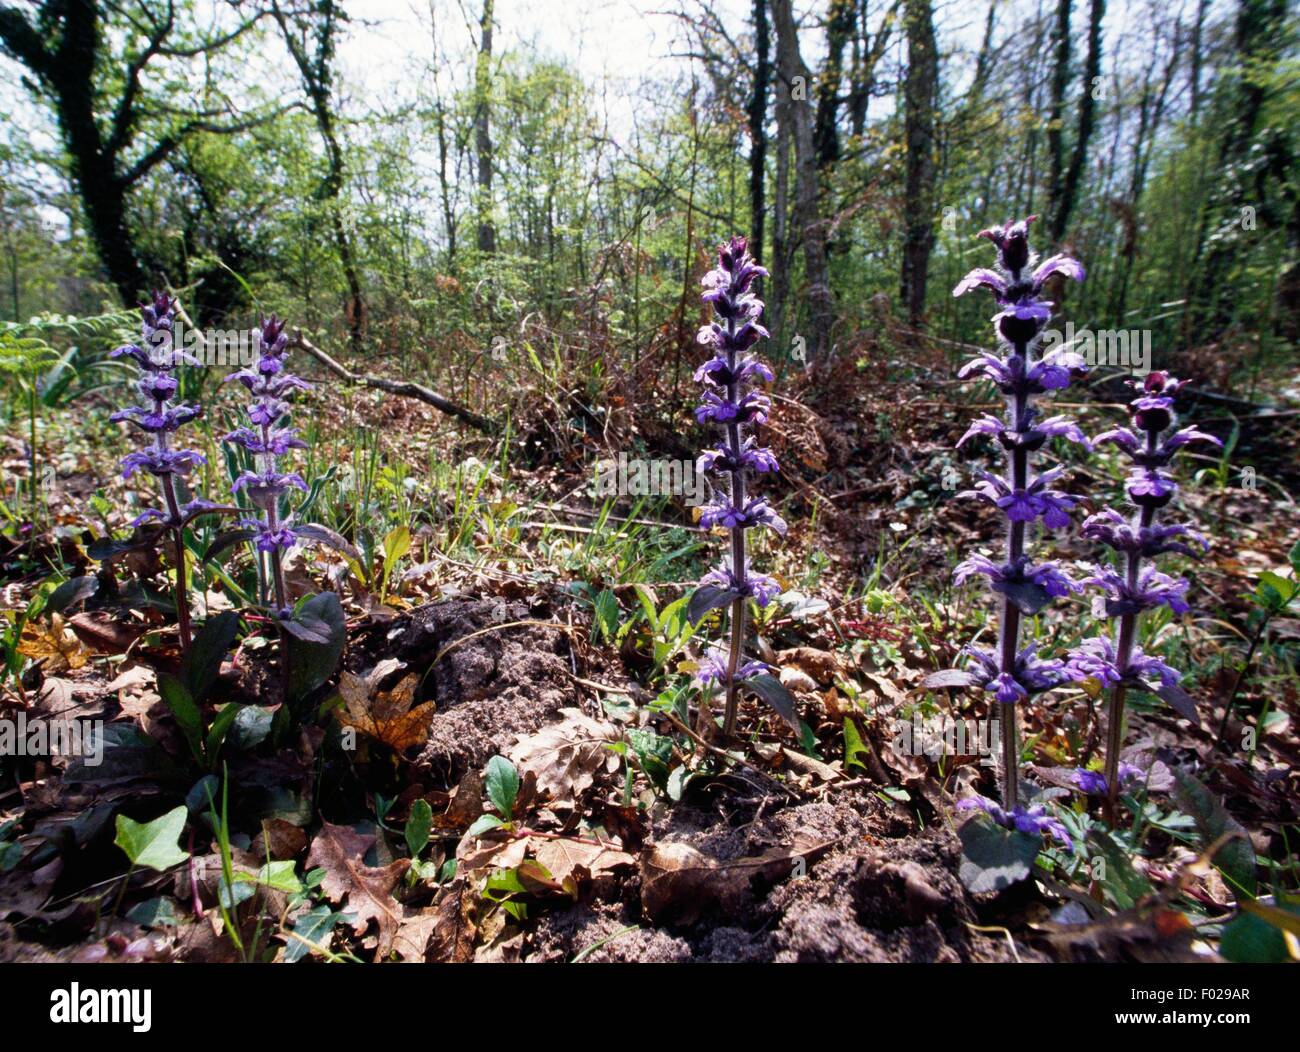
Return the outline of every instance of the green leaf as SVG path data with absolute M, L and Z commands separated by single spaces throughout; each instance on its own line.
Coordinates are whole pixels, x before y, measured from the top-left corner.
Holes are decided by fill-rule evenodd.
M 869 768 L 858 758 L 863 755 L 870 756 L 871 752 L 864 742 L 852 717 L 846 717 L 843 722 L 843 733 L 845 745 L 845 766 L 856 766 L 864 770 Z
M 413 803 L 404 831 L 405 840 L 411 857 L 417 858 L 429 842 L 429 837 L 432 824 L 432 811 L 428 802 L 422 798 Z
M 291 860 L 279 860 L 265 863 L 255 875 L 240 871 L 235 874 L 236 882 L 250 882 L 291 894 L 303 892 L 303 886 L 295 872 L 295 863 Z
M 520 784 L 518 772 L 510 761 L 500 756 L 494 756 L 488 762 L 485 775 L 485 785 L 488 796 L 502 818 L 509 820 L 512 815 Z
M 218 676 L 221 664 L 233 644 L 239 625 L 240 617 L 235 611 L 226 611 L 209 619 L 194 637 L 190 647 L 182 659 L 180 669 L 180 679 L 184 683 L 195 702 L 202 703 Z
M 985 814 L 977 814 L 961 826 L 957 833 L 963 848 L 959 871 L 960 880 L 972 893 L 997 892 L 1029 877 L 1041 846 L 1041 837 L 1003 828 Z
M 138 823 L 124 815 L 117 815 L 115 844 L 125 852 L 132 865 L 147 867 L 161 872 L 188 860 L 189 854 L 177 845 L 184 828 L 188 811 L 182 804 L 149 823 Z
M 313 523 L 308 523 L 294 526 L 295 533 L 302 539 L 314 544 L 322 544 L 335 550 L 351 559 L 356 560 L 361 558 L 360 553 L 344 538 L 338 533 L 322 525 Z
M 206 563 L 214 559 L 217 555 L 236 544 L 247 541 L 251 541 L 256 535 L 256 531 L 250 528 L 241 528 L 224 532 L 217 536 L 209 547 L 202 553 L 200 561 Z M 98 558 L 103 558 L 103 556 L 92 556 Z
M 1151 894 L 1154 890 L 1146 877 L 1133 866 L 1129 852 L 1124 848 L 1105 830 L 1094 827 L 1088 831 L 1088 843 L 1095 848 L 1105 863 L 1105 879 L 1100 881 L 1103 891 L 1118 909 L 1125 910 L 1133 908 L 1137 902 Z
M 385 567 L 388 571 L 400 559 L 408 553 L 411 547 L 412 539 L 409 527 L 402 525 L 389 531 L 382 541 Z
M 691 593 L 687 610 L 687 616 L 692 623 L 697 623 L 712 610 L 728 606 L 738 598 L 739 594 L 736 590 L 713 585 L 701 585 Z
M 491 830 L 503 828 L 505 824 L 498 816 L 491 814 L 483 814 L 467 829 L 465 836 L 469 838 L 476 838 Z
M 1212 861 L 1226 879 L 1235 896 L 1242 892 L 1254 898 L 1257 888 L 1256 859 L 1253 845 L 1243 826 L 1228 813 L 1221 802 L 1199 780 L 1183 771 L 1175 770 L 1177 785 L 1175 794 L 1180 808 L 1192 816 L 1196 824 L 1203 850 L 1208 850 L 1226 836 L 1233 835 L 1218 847 Z
M 801 724 L 797 714 L 796 701 L 787 688 L 776 678 L 767 674 L 759 674 L 742 681 L 743 687 L 750 690 L 777 712 L 787 725 L 791 727 L 796 735 L 801 735 Z
M 1293 961 L 1283 929 L 1279 926 L 1271 923 L 1263 916 L 1243 911 L 1224 927 L 1220 937 L 1219 954 L 1233 963 L 1288 963 Z M 1286 903 L 1279 907 L 1273 905 L 1269 908 L 1284 910 L 1300 919 L 1300 903 Z M 1266 905 L 1262 900 L 1257 905 Z
M 333 592 L 324 592 L 307 599 L 294 616 L 301 623 L 307 623 L 318 629 L 316 634 L 324 637 L 323 641 L 308 641 L 296 638 L 289 638 L 290 699 L 293 703 L 302 700 L 329 680 L 337 668 L 346 640 L 346 622 L 338 595 Z
M 238 704 L 232 703 L 226 705 L 217 712 L 208 730 L 204 744 L 205 756 L 210 764 L 214 761 L 229 732 L 234 725 L 244 707 Z
M 616 596 L 611 590 L 605 589 L 598 594 L 594 602 L 594 624 L 599 630 L 604 640 L 608 642 L 618 627 L 620 612 Z
M 1295 575 L 1300 579 L 1300 540 L 1297 540 L 1288 553 L 1288 559 Z
M 91 597 L 97 592 L 100 582 L 97 576 L 78 576 L 66 580 L 53 591 L 47 599 L 45 608 L 49 612 L 62 613 L 70 607 Z
M 687 785 L 695 773 L 691 771 L 685 766 L 681 765 L 672 770 L 668 777 L 666 791 L 669 798 L 675 802 L 680 801 Z
M 172 899 L 164 897 L 157 897 L 138 904 L 126 913 L 127 919 L 145 928 L 178 927 L 180 923 L 175 912 Z
M 349 917 L 345 912 L 331 910 L 328 905 L 321 904 L 295 917 L 292 922 L 292 933 L 287 935 L 287 944 L 283 959 L 285 963 L 295 963 L 316 951 L 315 947 L 327 950 L 331 931 L 339 922 Z
M 186 686 L 177 678 L 166 672 L 158 672 L 157 677 L 159 694 L 170 711 L 183 734 L 196 761 L 203 762 L 203 741 L 204 733 L 201 714 L 198 707 Z

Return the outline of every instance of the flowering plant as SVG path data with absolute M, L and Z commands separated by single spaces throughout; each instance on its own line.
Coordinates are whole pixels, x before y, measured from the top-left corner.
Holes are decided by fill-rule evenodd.
M 223 535 L 204 556 L 210 559 L 218 550 L 241 540 L 253 543 L 259 567 L 267 560 L 273 604 L 271 614 L 279 629 L 281 646 L 281 672 L 287 701 L 290 693 L 291 636 L 307 643 L 328 643 L 338 632 L 342 617 L 335 596 L 318 609 L 296 610 L 289 600 L 284 571 L 284 554 L 301 542 L 326 544 L 357 559 L 356 550 L 334 531 L 316 523 L 301 523 L 289 507 L 287 497 L 291 490 L 306 492 L 310 489 L 300 473 L 283 470 L 279 459 L 306 445 L 287 422 L 292 395 L 311 386 L 284 367 L 289 344 L 284 321 L 274 316 L 262 319 L 256 333 L 258 360 L 226 377 L 226 382 L 239 382 L 254 399 L 247 409 L 251 426 L 238 426 L 222 439 L 245 450 L 252 458 L 252 468 L 236 476 L 231 492 L 245 495 L 261 516 L 242 519 L 239 529 Z
M 970 426 L 958 446 L 978 434 L 996 438 L 1006 453 L 1006 476 L 980 472 L 980 482 L 967 494 L 1000 509 L 1007 522 L 1005 557 L 1001 562 L 974 554 L 956 566 L 955 579 L 959 584 L 976 574 L 988 577 L 990 588 L 1001 596 L 998 648 L 994 654 L 968 646 L 963 651 L 970 659 L 966 670 L 944 670 L 926 679 L 925 686 L 975 686 L 993 694 L 1000 707 L 1003 753 L 1003 805 L 983 808 L 999 825 L 1023 830 L 1029 823 L 1019 805 L 1019 747 L 1016 729 L 1016 704 L 1068 680 L 1065 662 L 1038 657 L 1035 646 L 1020 647 L 1021 618 L 1038 613 L 1051 599 L 1076 592 L 1080 587 L 1053 562 L 1035 563 L 1026 550 L 1027 526 L 1038 521 L 1049 531 L 1067 526 L 1075 498 L 1052 488 L 1064 469 L 1057 467 L 1034 476 L 1031 457 L 1056 436 L 1089 447 L 1078 426 L 1060 416 L 1042 418 L 1035 397 L 1064 388 L 1087 368 L 1082 356 L 1062 345 L 1037 354 L 1042 332 L 1052 313 L 1052 304 L 1043 297 L 1047 281 L 1056 274 L 1082 282 L 1085 272 L 1080 262 L 1059 253 L 1038 264 L 1027 237 L 1032 217 L 980 232 L 997 250 L 997 269 L 973 269 L 953 290 L 956 297 L 980 288 L 990 290 L 999 308 L 992 321 L 1000 346 L 1000 354 L 984 353 L 960 369 L 959 377 L 981 376 L 993 381 L 1006 399 L 1006 416 L 983 415 Z
M 744 658 L 747 604 L 751 600 L 763 608 L 781 591 L 774 578 L 753 570 L 746 552 L 746 530 L 766 527 L 784 536 L 787 525 L 765 499 L 747 496 L 747 479 L 751 472 L 766 473 L 779 469 L 773 453 L 745 434 L 745 427 L 766 423 L 771 406 L 770 398 L 751 387 L 755 381 L 773 381 L 773 371 L 750 350 L 769 333 L 760 323 L 764 305 L 752 292 L 754 280 L 769 273 L 752 259 L 745 237 L 735 236 L 719 248 L 719 266 L 704 276 L 702 301 L 712 304 L 716 319 L 701 329 L 697 341 L 714 352 L 693 374 L 706 388 L 695 415 L 699 423 L 716 423 L 722 430 L 722 441 L 699 457 L 699 469 L 727 477 L 725 497 L 702 508 L 699 525 L 708 530 L 719 526 L 730 531 L 729 559 L 703 577 L 688 603 L 688 616 L 695 622 L 719 607 L 729 609 L 729 645 L 710 647 L 698 667 L 695 680 L 704 689 L 725 691 L 724 739 L 734 736 L 739 692 L 743 686 L 763 698 L 798 733 L 800 729 L 793 698 L 764 662 Z
M 1082 533 L 1115 551 L 1123 560 L 1122 570 L 1101 564 L 1082 583 L 1101 589 L 1106 616 L 1118 620 L 1117 637 L 1099 636 L 1084 641 L 1069 658 L 1069 671 L 1075 680 L 1093 679 L 1110 692 L 1105 772 L 1092 788 L 1104 792 L 1112 815 L 1123 778 L 1120 761 L 1126 692 L 1134 688 L 1155 693 L 1192 722 L 1200 722 L 1193 699 L 1179 685 L 1181 674 L 1137 645 L 1138 622 L 1143 611 L 1165 605 L 1175 614 L 1187 613 L 1188 581 L 1159 572 L 1150 560 L 1172 551 L 1193 557 L 1208 547 L 1206 539 L 1184 524 L 1156 524 L 1157 513 L 1175 497 L 1177 485 L 1167 468 L 1179 449 L 1196 441 L 1222 446 L 1217 437 L 1190 427 L 1175 430 L 1174 398 L 1185 383 L 1157 370 L 1134 382 L 1138 395 L 1130 404 L 1133 426 L 1113 429 L 1096 437 L 1095 445 L 1114 445 L 1126 454 L 1133 465 L 1126 482 L 1127 495 L 1137 510 L 1131 521 L 1114 509 L 1104 509 L 1083 522 Z
M 165 533 L 171 533 L 175 566 L 174 592 L 181 645 L 187 649 L 192 640 L 186 569 L 184 527 L 201 515 L 237 510 L 221 507 L 198 497 L 182 504 L 178 480 L 207 459 L 197 450 L 173 446 L 173 436 L 181 426 L 202 414 L 199 404 L 173 403 L 179 384 L 173 373 L 180 364 L 199 365 L 198 359 L 174 345 L 174 326 L 177 309 L 176 300 L 164 292 L 153 292 L 150 302 L 142 304 L 142 343 L 122 345 L 111 352 L 110 358 L 131 358 L 141 371 L 136 386 L 144 403 L 115 412 L 109 419 L 128 422 L 153 438 L 150 447 L 129 453 L 121 461 L 123 479 L 128 479 L 142 471 L 157 478 L 165 508 L 147 508 L 128 524 L 134 528 L 151 521 L 159 522 L 159 530 L 141 544 L 109 545 L 110 554 L 140 547 L 150 547 Z

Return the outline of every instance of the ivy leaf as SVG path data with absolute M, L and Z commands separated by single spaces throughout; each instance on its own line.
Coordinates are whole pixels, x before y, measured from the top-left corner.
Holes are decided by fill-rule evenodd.
M 289 936 L 283 959 L 285 963 L 295 963 L 320 948 L 327 949 L 331 932 L 340 921 L 350 920 L 350 915 L 342 911 L 335 911 L 325 904 L 320 904 L 292 919 L 292 932 Z
M 124 815 L 117 815 L 115 844 L 123 849 L 133 866 L 143 866 L 162 872 L 187 860 L 190 854 L 178 847 L 179 837 L 183 831 L 188 812 L 185 805 L 181 805 L 149 823 L 138 823 Z

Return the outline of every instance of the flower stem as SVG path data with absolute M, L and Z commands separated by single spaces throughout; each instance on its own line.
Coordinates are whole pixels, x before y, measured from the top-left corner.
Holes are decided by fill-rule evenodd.
M 1018 807 L 1018 787 L 1019 747 L 1015 704 L 1002 704 L 1003 769 L 1003 804 L 1009 811 Z M 1014 675 L 1016 656 L 1019 649 L 1021 611 L 1008 595 L 1003 596 L 1000 624 L 1000 665 L 1002 674 Z M 1013 491 L 1023 491 L 1029 485 L 1029 453 L 1023 446 L 1018 445 L 1009 453 L 1008 484 Z M 1007 561 L 1017 566 L 1024 553 L 1025 537 L 1025 522 L 1011 520 L 1008 533 Z M 1012 429 L 1020 433 L 1028 421 L 1028 393 L 1020 391 L 1009 402 Z M 1018 344 L 1015 351 L 1028 362 L 1027 346 Z
M 175 574 L 174 590 L 180 640 L 183 649 L 188 649 L 192 641 L 191 617 L 189 612 L 185 548 L 183 534 L 182 518 L 175 490 L 174 477 L 168 473 L 159 477 L 166 502 L 171 523 L 174 548 Z
M 729 619 L 730 643 L 727 670 L 726 700 L 723 727 L 723 738 L 729 740 L 734 736 L 738 705 L 738 687 L 735 677 L 741 664 L 746 631 L 746 601 L 743 595 L 732 602 Z M 726 425 L 727 438 L 735 465 L 731 473 L 730 497 L 733 508 L 739 513 L 744 509 L 746 499 L 744 469 L 740 462 L 742 443 L 741 425 L 735 420 Z M 744 526 L 738 526 L 731 529 L 732 572 L 738 588 L 743 588 L 745 580 L 746 543 Z M 740 384 L 733 381 L 728 387 L 728 399 L 734 403 L 740 399 Z M 734 376 L 738 353 L 733 349 L 728 349 L 728 366 Z M 727 319 L 728 333 L 734 336 L 735 328 L 734 319 Z

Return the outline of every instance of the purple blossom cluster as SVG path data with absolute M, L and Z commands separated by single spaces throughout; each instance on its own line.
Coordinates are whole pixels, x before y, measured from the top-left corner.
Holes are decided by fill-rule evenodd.
M 195 513 L 211 507 L 206 501 L 196 500 L 180 506 L 174 477 L 187 475 L 196 465 L 206 463 L 206 458 L 195 449 L 173 448 L 172 437 L 180 427 L 202 415 L 201 406 L 172 402 L 180 385 L 173 372 L 180 364 L 199 365 L 198 359 L 173 345 L 176 301 L 166 293 L 154 292 L 150 302 L 142 305 L 142 344 L 122 345 L 111 352 L 111 358 L 128 357 L 138 365 L 141 374 L 136 386 L 145 404 L 126 408 L 111 415 L 111 421 L 127 421 L 153 438 L 148 449 L 127 454 L 121 462 L 123 479 L 130 479 L 137 471 L 144 471 L 158 478 L 167 509 L 148 508 L 129 523 L 133 528 L 152 519 L 175 529 Z
M 157 478 L 165 508 L 148 507 L 130 522 L 132 529 L 153 520 L 172 534 L 178 628 L 183 647 L 188 647 L 192 638 L 186 579 L 186 559 L 183 529 L 195 517 L 218 509 L 216 505 L 197 497 L 183 504 L 177 479 L 188 474 L 207 459 L 197 450 L 174 446 L 174 436 L 181 426 L 199 417 L 202 411 L 199 405 L 173 402 L 180 384 L 173 373 L 179 365 L 199 365 L 198 360 L 175 345 L 176 300 L 166 293 L 154 291 L 149 302 L 141 305 L 142 324 L 140 344 L 121 345 L 110 353 L 111 358 L 129 358 L 137 364 L 141 373 L 135 385 L 144 403 L 118 411 L 109 418 L 113 421 L 126 421 L 152 437 L 148 448 L 127 454 L 121 461 L 123 479 L 130 479 L 140 470 Z
M 711 647 L 700 663 L 695 679 L 702 688 L 725 690 L 724 737 L 734 735 L 738 686 L 770 671 L 766 664 L 744 658 L 746 606 L 749 600 L 766 607 L 781 590 L 772 577 L 754 571 L 746 554 L 746 530 L 767 527 L 784 536 L 786 524 L 765 499 L 747 496 L 748 475 L 779 470 L 774 454 L 745 433 L 747 427 L 766 423 L 771 407 L 771 399 L 752 384 L 773 381 L 772 369 L 751 351 L 758 341 L 770 335 L 760 322 L 764 306 L 752 290 L 756 279 L 769 273 L 750 256 L 746 238 L 737 236 L 719 247 L 718 266 L 703 277 L 703 301 L 712 305 L 716 319 L 699 331 L 698 342 L 711 350 L 712 356 L 695 370 L 694 379 L 705 387 L 695 414 L 698 423 L 714 423 L 721 428 L 721 441 L 698 459 L 699 470 L 727 478 L 723 499 L 704 506 L 699 519 L 702 528 L 725 527 L 731 534 L 729 558 L 702 578 L 689 603 L 689 616 L 697 621 L 712 609 L 729 608 L 730 647 Z
M 254 468 L 237 476 L 231 491 L 244 494 L 263 514 L 263 518 L 242 520 L 241 525 L 248 530 L 258 550 L 270 555 L 278 610 L 281 618 L 289 616 L 281 563 L 282 553 L 296 544 L 300 535 L 289 520 L 282 518 L 281 499 L 291 488 L 307 492 L 306 482 L 299 474 L 280 471 L 279 458 L 305 445 L 292 428 L 281 424 L 290 407 L 288 400 L 296 391 L 310 389 L 310 384 L 285 370 L 285 362 L 289 341 L 284 322 L 273 315 L 261 321 L 257 332 L 258 358 L 252 365 L 227 376 L 225 381 L 241 383 L 253 399 L 248 411 L 252 427 L 241 426 L 224 436 L 223 440 L 241 447 L 253 455 Z
M 998 825 L 1004 828 L 1036 836 L 1047 834 L 1072 852 L 1074 848 L 1073 842 L 1063 824 L 1046 810 L 1045 804 L 1036 804 L 1026 807 L 1005 808 L 994 801 L 978 795 L 960 799 L 956 804 L 957 810 L 981 810 Z
M 1076 260 L 1059 253 L 1038 264 L 1029 242 L 1030 217 L 980 232 L 997 249 L 996 269 L 980 268 L 971 271 L 953 290 L 956 297 L 981 288 L 991 292 L 999 309 L 992 319 L 1000 353 L 984 353 L 964 366 L 958 376 L 990 379 L 1004 395 L 1007 408 L 1004 417 L 985 415 L 975 421 L 960 442 L 981 434 L 996 439 L 1006 453 L 1005 475 L 980 472 L 980 482 L 964 494 L 999 508 L 1008 523 L 1005 558 L 999 562 L 976 554 L 959 563 L 954 577 L 959 584 L 976 574 L 987 576 L 991 589 L 1002 596 L 998 646 L 993 653 L 966 648 L 970 661 L 961 681 L 992 693 L 1002 709 L 1004 788 L 1002 817 L 1018 816 L 1018 748 L 1015 704 L 1066 681 L 1070 676 L 1064 662 L 1039 658 L 1033 646 L 1019 647 L 1021 617 L 1034 615 L 1051 600 L 1079 591 L 1080 586 L 1053 562 L 1035 563 L 1026 550 L 1026 529 L 1035 522 L 1052 531 L 1067 526 L 1077 499 L 1054 488 L 1064 470 L 1058 467 L 1034 475 L 1030 458 L 1050 439 L 1058 437 L 1091 447 L 1078 425 L 1061 416 L 1042 417 L 1034 397 L 1062 389 L 1087 370 L 1083 356 L 1061 345 L 1038 354 L 1042 333 L 1053 312 L 1053 304 L 1045 298 L 1047 281 L 1057 275 L 1082 282 L 1085 268 Z M 958 683 L 951 671 L 932 676 L 935 685 Z
M 1179 449 L 1195 441 L 1221 445 L 1217 437 L 1190 427 L 1175 430 L 1174 400 L 1185 383 L 1157 370 L 1134 382 L 1136 396 L 1129 405 L 1133 426 L 1113 429 L 1096 437 L 1095 445 L 1115 445 L 1131 462 L 1125 490 L 1136 510 L 1130 520 L 1111 508 L 1086 518 L 1081 532 L 1116 552 L 1123 566 L 1100 565 L 1081 583 L 1098 587 L 1104 596 L 1106 616 L 1118 620 L 1117 637 L 1101 636 L 1083 642 L 1070 657 L 1069 670 L 1075 680 L 1094 679 L 1111 691 L 1104 784 L 1112 810 L 1123 779 L 1119 761 L 1126 690 L 1137 687 L 1157 694 L 1189 718 L 1196 718 L 1193 700 L 1178 686 L 1180 674 L 1162 661 L 1145 653 L 1137 643 L 1138 623 L 1142 612 L 1165 605 L 1175 614 L 1187 613 L 1188 580 L 1160 572 L 1150 560 L 1170 552 L 1194 557 L 1209 546 L 1204 538 L 1185 524 L 1156 524 L 1157 513 L 1174 498 L 1178 485 L 1167 468 Z

